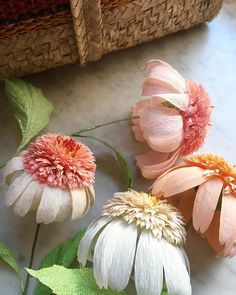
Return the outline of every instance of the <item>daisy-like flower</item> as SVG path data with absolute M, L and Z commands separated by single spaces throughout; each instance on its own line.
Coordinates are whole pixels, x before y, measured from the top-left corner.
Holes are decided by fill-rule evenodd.
M 172 198 L 176 203 L 178 208 L 184 216 L 186 223 L 192 218 L 194 228 L 208 239 L 209 243 L 219 255 L 226 256 L 232 256 L 236 254 L 236 168 L 225 161 L 225 159 L 216 155 L 208 154 L 204 154 L 190 157 L 183 165 L 174 167 L 161 176 L 153 183 L 152 192 L 155 195 L 162 195 L 167 198 L 174 195 L 181 194 Z
M 94 192 L 93 185 L 96 166 L 93 154 L 87 146 L 81 143 L 76 141 L 70 137 L 57 134 L 47 134 L 37 138 L 35 142 L 30 144 L 29 148 L 23 151 L 21 155 L 14 158 L 8 162 L 2 173 L 3 179 L 9 186 L 7 193 L 6 191 L 5 199 L 7 206 L 12 206 L 17 215 L 24 216 L 31 210 L 37 210 L 36 219 L 38 223 L 43 223 L 47 224 L 56 221 L 62 221 L 70 214 L 72 219 L 76 219 L 85 215 L 94 201 Z
M 188 155 L 197 150 L 202 146 L 207 135 L 208 127 L 210 123 L 211 111 L 212 110 L 210 98 L 204 88 L 193 81 L 186 80 L 174 69 L 168 64 L 159 60 L 152 60 L 147 65 L 148 76 L 144 82 L 142 96 L 149 96 L 150 98 L 141 100 L 133 106 L 132 113 L 133 116 L 138 116 L 139 118 L 133 120 L 133 124 L 132 128 L 137 140 L 147 143 L 151 150 L 146 153 L 136 157 L 137 164 L 145 178 L 155 178 L 173 166 L 179 157 Z
M 185 240 L 185 232 L 182 219 L 177 211 L 169 204 L 164 200 L 160 200 L 145 193 L 131 190 L 126 192 L 116 193 L 104 208 L 102 216 L 93 222 L 88 228 L 78 248 L 78 261 L 85 267 L 87 260 L 93 261 L 94 276 L 99 287 L 105 289 L 110 288 L 117 291 L 121 291 L 125 289 L 130 279 L 133 274 L 137 293 L 139 295 L 157 295 L 161 294 L 163 286 L 167 286 L 168 294 L 179 295 L 187 295 L 191 294 L 190 280 L 188 270 L 188 260 L 182 246 Z

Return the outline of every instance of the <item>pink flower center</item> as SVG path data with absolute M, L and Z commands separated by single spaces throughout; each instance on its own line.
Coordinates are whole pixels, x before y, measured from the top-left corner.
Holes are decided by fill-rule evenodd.
M 40 137 L 33 143 L 29 147 L 23 154 L 24 167 L 25 171 L 31 175 L 34 179 L 42 184 L 54 187 L 64 188 L 82 188 L 86 187 L 94 182 L 94 176 L 96 168 L 95 159 L 93 154 L 87 146 L 81 143 L 76 141 L 70 137 L 56 134 L 47 134 Z
M 208 94 L 202 86 L 197 84 L 193 81 L 188 81 L 187 79 L 186 83 L 187 89 L 189 96 L 189 105 L 187 110 L 182 113 L 184 125 L 184 138 L 181 153 L 184 156 L 192 153 L 193 152 L 198 150 L 203 144 L 207 135 L 208 129 L 210 123 L 212 107 L 211 106 L 211 102 L 210 98 Z

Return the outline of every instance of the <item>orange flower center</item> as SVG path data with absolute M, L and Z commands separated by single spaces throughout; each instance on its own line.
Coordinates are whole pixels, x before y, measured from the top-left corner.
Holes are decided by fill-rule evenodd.
M 230 164 L 222 157 L 212 154 L 202 154 L 204 155 L 199 155 L 193 156 L 187 159 L 185 159 L 186 164 L 190 166 L 197 166 L 205 170 L 206 170 L 206 175 L 210 177 L 212 176 L 216 176 L 221 178 L 224 182 L 224 188 L 228 189 L 229 190 L 235 195 L 236 195 L 236 167 Z

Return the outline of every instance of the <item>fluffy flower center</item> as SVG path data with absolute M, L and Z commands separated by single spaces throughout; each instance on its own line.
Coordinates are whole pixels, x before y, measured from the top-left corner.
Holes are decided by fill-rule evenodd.
M 209 96 L 205 90 L 202 86 L 197 84 L 193 81 L 186 81 L 186 85 L 189 97 L 189 104 L 188 109 L 184 112 L 182 112 L 184 127 L 184 137 L 181 154 L 184 156 L 192 153 L 193 152 L 198 150 L 203 144 L 207 135 L 208 127 L 210 123 L 212 107 L 211 106 L 211 101 Z
M 177 245 L 183 244 L 185 240 L 185 230 L 183 226 L 183 220 L 179 214 L 167 201 L 158 199 L 155 197 L 148 194 L 142 192 L 138 192 L 131 190 L 129 191 L 120 193 L 116 193 L 115 195 L 108 203 L 104 208 L 103 215 L 111 218 L 115 218 L 119 217 L 129 224 L 135 222 L 139 228 L 144 228 L 151 231 L 155 237 L 159 238 L 159 239 L 163 237 L 171 243 Z
M 96 168 L 94 156 L 88 147 L 81 143 L 76 141 L 70 137 L 56 134 L 47 134 L 40 137 L 33 143 L 29 147 L 23 154 L 24 170 L 32 176 L 36 180 L 42 184 L 54 187 L 64 188 L 83 188 L 93 183 L 94 181 L 94 173 Z
M 229 190 L 236 196 L 236 168 L 228 163 L 225 159 L 216 155 L 212 154 L 202 154 L 204 155 L 199 155 L 190 157 L 190 158 L 185 160 L 186 163 L 191 166 L 197 166 L 201 168 L 206 170 L 206 175 L 209 176 L 216 176 L 221 178 L 224 182 L 224 188 L 228 189 Z

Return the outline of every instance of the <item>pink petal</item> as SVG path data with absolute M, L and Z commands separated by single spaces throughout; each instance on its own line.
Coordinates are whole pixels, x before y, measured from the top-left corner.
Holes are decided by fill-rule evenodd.
M 141 100 L 135 104 L 134 105 L 132 108 L 132 117 L 139 116 L 140 116 L 140 112 L 147 107 L 151 105 L 151 100 L 149 99 L 144 99 L 142 100 Z M 141 131 L 139 123 L 140 119 L 138 118 L 132 120 L 132 125 L 133 123 L 132 129 L 134 133 L 136 140 L 143 142 L 145 142 L 145 138 L 144 140 L 142 129 Z
M 143 95 L 149 95 L 147 96 L 154 95 L 164 93 L 171 93 L 169 92 L 175 93 L 182 92 L 182 93 L 186 91 L 186 87 L 185 80 L 177 71 L 168 64 L 162 61 L 158 60 L 154 60 L 152 61 L 151 61 L 147 64 L 146 69 L 148 73 L 148 78 L 151 79 L 156 80 L 155 87 L 152 83 L 152 88 L 151 86 L 150 88 L 151 84 L 148 80 L 148 79 L 144 82 L 143 91 Z
M 221 246 L 230 240 L 231 240 L 236 233 L 236 199 L 234 195 L 232 194 L 227 194 L 223 191 L 222 202 L 221 212 L 220 223 L 220 233 L 219 238 Z
M 203 233 L 206 231 L 210 224 L 212 220 L 223 186 L 223 182 L 224 183 L 222 179 L 216 177 L 211 179 L 210 179 L 199 186 L 196 196 L 196 197 L 193 210 L 193 225 L 196 231 L 201 231 L 199 232 Z
M 141 172 L 144 177 L 148 179 L 152 179 L 157 177 L 164 172 L 170 168 L 174 165 L 179 155 L 180 151 L 180 149 L 173 153 L 161 153 L 153 151 L 150 151 L 144 154 L 137 156 L 136 155 L 137 165 L 141 170 Z
M 177 89 L 169 82 L 160 80 L 155 78 L 151 78 L 149 77 L 144 80 L 142 92 L 142 96 L 151 96 L 163 94 L 168 93 L 179 93 L 178 89 Z
M 174 106 L 183 111 L 187 111 L 186 110 L 189 104 L 189 98 L 187 94 L 183 93 L 169 93 L 165 94 L 160 94 L 156 96 L 154 96 L 150 99 L 156 98 L 156 97 L 164 101 L 168 101 L 170 103 Z
M 143 136 L 143 133 L 140 128 L 139 125 L 136 125 L 131 127 L 134 134 L 136 140 L 141 142 L 145 142 L 145 140 Z
M 143 99 L 139 101 L 133 105 L 132 110 L 132 116 L 138 116 L 140 115 L 140 111 L 144 108 L 149 107 L 147 106 L 151 106 L 151 99 Z
M 183 140 L 183 120 L 181 115 L 177 114 L 174 109 L 170 109 L 161 107 L 150 107 L 145 109 L 141 115 L 140 122 L 140 126 L 144 137 L 147 141 L 150 147 L 154 150 L 160 152 L 172 152 L 176 150 L 181 144 Z M 173 114 L 170 114 L 170 110 L 171 110 Z
M 194 202 L 196 195 L 196 190 L 194 189 L 190 189 L 180 194 L 180 199 L 178 204 L 177 207 L 180 212 L 183 216 L 186 223 L 187 224 L 190 220 L 192 218 L 192 214 L 193 210 Z
M 160 179 L 160 184 L 156 183 L 153 189 L 161 191 L 164 193 L 164 197 L 168 197 L 188 190 L 195 187 L 199 185 L 207 180 L 207 176 L 204 176 L 205 170 L 198 167 L 185 167 L 177 169 L 176 169 L 167 174 L 166 176 Z

